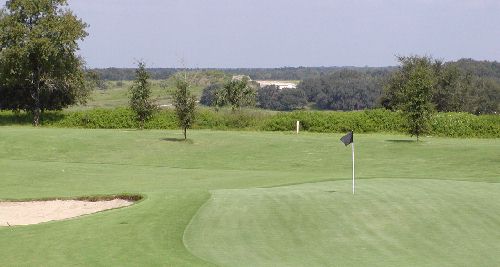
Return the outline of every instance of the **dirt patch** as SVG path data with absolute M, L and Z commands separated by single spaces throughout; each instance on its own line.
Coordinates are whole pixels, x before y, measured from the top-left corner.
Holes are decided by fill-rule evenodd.
M 0 202 L 0 226 L 28 225 L 51 221 L 67 219 L 106 210 L 128 206 L 135 202 L 122 199 L 111 199 L 113 200 L 97 201 L 69 200 L 30 201 L 22 202 Z

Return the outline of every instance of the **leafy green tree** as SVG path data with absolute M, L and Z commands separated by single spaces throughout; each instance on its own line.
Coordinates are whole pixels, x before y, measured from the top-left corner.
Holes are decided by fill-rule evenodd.
M 0 109 L 17 110 L 24 110 L 33 113 L 33 125 L 38 126 L 40 122 L 40 117 L 44 110 L 59 110 L 73 104 L 84 103 L 90 92 L 90 88 L 86 86 L 83 61 L 76 53 L 79 48 L 77 42 L 87 36 L 86 24 L 75 16 L 69 9 L 64 8 L 67 4 L 67 0 L 12 0 L 6 2 L 6 9 L 0 17 Z
M 130 101 L 129 101 L 131 109 L 135 112 L 137 120 L 139 121 L 141 130 L 143 128 L 145 123 L 153 114 L 156 108 L 156 107 L 151 99 L 151 86 L 148 80 L 149 76 L 145 68 L 145 62 L 139 62 L 136 71 L 136 78 L 133 83 L 130 89 Z
M 293 110 L 302 109 L 307 105 L 307 100 L 304 91 L 297 89 L 281 89 L 274 85 L 268 85 L 258 90 L 257 93 L 258 106 L 265 109 L 269 109 L 287 111 Z
M 299 89 L 281 89 L 280 92 L 278 100 L 279 105 L 278 110 L 290 111 L 293 110 L 303 109 L 307 104 L 305 93 Z
M 278 100 L 280 92 L 280 90 L 277 86 L 273 85 L 268 85 L 261 88 L 257 91 L 257 97 L 258 107 L 265 109 L 272 109 L 274 110 L 278 108 Z
M 448 62 L 444 64 L 438 61 L 428 63 L 431 67 L 433 71 L 433 75 L 436 82 L 432 94 L 432 102 L 435 106 L 436 110 L 442 112 L 467 112 L 475 114 L 496 113 L 500 108 L 500 70 L 500 64 L 493 62 L 482 62 L 470 60 L 460 60 L 456 62 Z M 386 86 L 384 93 L 381 99 L 382 106 L 393 110 L 398 109 L 397 86 Z M 407 78 L 400 72 L 393 75 L 390 82 L 394 85 L 396 82 L 403 83 Z
M 175 109 L 179 124 L 183 130 L 185 141 L 187 138 L 187 129 L 191 127 L 194 121 L 195 117 L 196 100 L 195 96 L 190 93 L 189 88 L 189 83 L 185 80 L 179 79 L 177 81 L 176 88 L 173 99 Z
M 381 80 L 389 73 L 385 72 L 367 72 L 352 70 L 340 70 L 334 73 L 304 80 L 296 87 L 306 94 L 308 101 L 313 102 L 317 108 L 321 109 L 336 110 L 357 110 L 371 108 L 375 106 L 377 100 L 380 96 L 383 88 Z
M 200 104 L 207 106 L 214 106 L 216 103 L 217 92 L 221 90 L 223 88 L 223 84 L 218 83 L 214 83 L 206 87 L 202 90 L 202 94 L 200 100 Z
M 480 114 L 497 113 L 500 109 L 500 82 L 492 78 L 478 77 L 473 82 L 473 88 L 477 89 L 474 94 L 473 99 L 476 101 L 472 103 L 469 109 L 471 113 Z
M 418 141 L 420 135 L 426 132 L 428 129 L 430 119 L 434 110 L 434 106 L 432 102 L 432 98 L 437 82 L 435 72 L 435 67 L 440 65 L 438 61 L 434 61 L 428 57 L 422 57 L 412 56 L 410 57 L 398 57 L 401 66 L 393 75 L 386 86 L 386 90 L 390 91 L 394 96 L 393 103 L 397 109 L 401 110 L 406 118 L 409 133 L 416 136 Z
M 104 81 L 101 77 L 99 73 L 93 70 L 87 70 L 85 73 L 85 78 L 88 86 L 93 89 L 104 90 L 106 90 L 108 87 L 106 81 Z
M 230 105 L 232 110 L 240 109 L 243 106 L 250 106 L 255 104 L 256 91 L 253 87 L 249 85 L 249 81 L 247 77 L 240 80 L 233 80 L 226 83 L 221 90 L 216 91 L 216 106 L 220 107 Z

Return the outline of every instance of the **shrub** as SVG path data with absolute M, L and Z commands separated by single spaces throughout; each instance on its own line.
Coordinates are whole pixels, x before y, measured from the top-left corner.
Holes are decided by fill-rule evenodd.
M 339 133 L 353 130 L 358 133 L 373 133 L 377 132 L 400 133 L 405 133 L 405 124 L 401 113 L 382 109 L 346 112 L 334 111 L 310 111 L 276 112 L 252 109 L 245 109 L 233 111 L 229 109 L 222 109 L 218 112 L 207 108 L 199 108 L 196 113 L 196 119 L 192 126 L 196 129 L 233 130 L 291 131 L 295 130 L 296 120 L 301 121 L 303 131 L 328 133 L 333 132 Z M 138 123 L 134 118 L 134 114 L 129 108 L 118 108 L 114 109 L 96 109 L 81 111 L 47 112 L 42 115 L 42 125 L 50 127 L 92 128 L 105 128 L 109 129 L 128 128 L 138 128 Z M 467 113 L 439 113 L 431 118 L 429 135 L 448 137 L 459 137 L 500 138 L 500 115 L 484 115 L 478 116 Z M 179 128 L 174 109 L 164 109 L 157 113 L 143 126 L 147 129 L 175 129 Z M 23 112 L 16 113 L 9 111 L 2 111 L 0 115 L 0 125 L 31 125 L 31 116 Z

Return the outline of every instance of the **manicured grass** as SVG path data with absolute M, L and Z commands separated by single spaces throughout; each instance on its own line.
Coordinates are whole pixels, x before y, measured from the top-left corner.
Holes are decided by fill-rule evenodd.
M 359 181 L 356 197 L 351 194 L 348 182 L 342 181 L 317 183 L 262 189 L 226 189 L 213 191 L 210 199 L 192 220 L 186 231 L 184 239 L 186 245 L 193 254 L 214 263 L 225 266 L 494 266 L 499 264 L 498 253 L 500 249 L 500 183 L 404 179 L 371 179 Z
M 462 139 L 424 138 L 423 142 L 411 142 L 409 137 L 389 135 L 356 135 L 358 193 L 354 198 L 350 193 L 350 149 L 339 142 L 340 134 L 294 134 L 274 132 L 238 132 L 188 131 L 189 142 L 180 141 L 181 131 L 94 130 L 17 127 L 0 127 L 0 199 L 63 197 L 128 193 L 145 195 L 145 199 L 134 206 L 63 221 L 30 226 L 0 228 L 0 266 L 24 265 L 45 266 L 81 265 L 122 266 L 193 266 L 218 264 L 237 265 L 337 265 L 348 266 L 371 265 L 395 266 L 408 265 L 465 265 L 498 266 L 500 261 L 496 255 L 500 247 L 499 227 L 500 139 Z

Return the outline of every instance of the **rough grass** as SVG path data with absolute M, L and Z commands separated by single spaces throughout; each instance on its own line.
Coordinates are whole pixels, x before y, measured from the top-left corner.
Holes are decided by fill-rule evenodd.
M 250 212 L 242 217 L 238 227 L 226 228 L 229 232 L 214 248 L 234 244 L 235 252 L 246 242 L 248 253 L 236 264 L 230 262 L 235 257 L 227 256 L 228 265 L 248 265 L 271 262 L 299 265 L 315 256 L 326 265 L 336 265 L 337 261 L 345 266 L 357 266 L 370 260 L 370 265 L 380 262 L 386 266 L 417 265 L 439 265 L 469 263 L 482 266 L 499 266 L 499 260 L 493 256 L 498 249 L 498 187 L 500 168 L 500 139 L 466 139 L 424 138 L 422 142 L 413 142 L 406 136 L 373 134 L 356 136 L 358 195 L 350 204 L 350 150 L 339 141 L 341 134 L 294 134 L 275 132 L 223 132 L 203 130 L 189 131 L 191 142 L 176 142 L 183 134 L 179 131 L 97 130 L 18 127 L 0 127 L 0 199 L 15 199 L 108 195 L 123 192 L 143 195 L 145 199 L 126 209 L 119 209 L 71 220 L 0 229 L 0 266 L 90 266 L 209 266 L 220 261 L 200 255 L 191 244 L 207 245 L 214 240 L 209 236 L 204 240 L 199 240 L 194 229 L 186 231 L 187 249 L 183 241 L 185 230 L 192 220 L 194 225 L 212 204 L 211 200 L 226 192 L 242 193 L 241 198 L 231 194 L 216 204 L 229 207 L 246 199 Z M 259 239 L 265 232 L 262 225 L 270 227 L 289 240 L 290 251 L 282 247 L 278 241 Z M 411 238 L 403 229 L 394 228 L 393 233 L 380 226 L 386 223 L 396 227 L 398 219 L 428 236 Z M 310 240 L 317 240 L 326 246 L 337 250 L 311 249 Z M 244 209 L 231 208 L 235 217 L 220 224 L 236 222 Z M 314 222 L 324 219 L 325 232 L 325 236 L 319 234 Z M 438 260 L 431 247 L 450 249 Z M 202 231 L 220 231 L 219 225 L 207 220 L 207 228 Z M 345 241 L 327 238 L 330 233 L 345 234 Z M 253 252 L 268 249 L 264 262 L 262 255 L 252 259 Z M 291 252 L 304 253 L 303 257 L 282 258 Z M 343 213 L 355 207 L 360 213 Z M 470 247 L 481 242 L 490 247 Z M 390 219 L 377 215 L 376 211 L 383 215 L 392 214 Z M 321 184 L 301 185 L 319 181 L 327 181 Z M 342 214 L 342 220 L 337 220 L 333 214 Z M 324 188 L 332 192 L 314 193 Z M 391 212 L 402 211 L 400 218 Z M 349 223 L 358 221 L 359 229 Z M 329 219 L 335 226 L 326 227 Z M 471 245 L 459 243 L 467 239 Z M 384 257 L 394 255 L 393 261 Z

